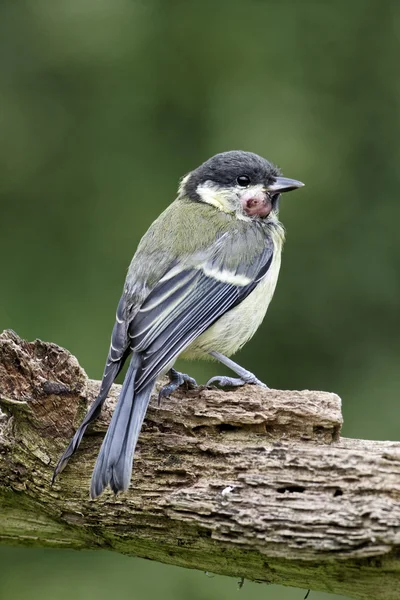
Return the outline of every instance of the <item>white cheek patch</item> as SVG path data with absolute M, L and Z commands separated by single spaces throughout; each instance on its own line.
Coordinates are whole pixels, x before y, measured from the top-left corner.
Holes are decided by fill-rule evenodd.
M 248 221 L 249 217 L 242 212 L 239 197 L 239 192 L 240 188 L 235 187 L 231 190 L 227 189 L 222 189 L 216 186 L 210 180 L 202 184 L 199 185 L 196 190 L 197 193 L 203 202 L 209 204 L 226 213 L 235 214 L 238 219 Z
M 233 212 L 231 203 L 229 200 L 228 193 L 223 191 L 211 183 L 211 182 L 207 182 L 199 185 L 196 189 L 196 192 L 199 196 L 203 202 L 214 206 L 220 210 L 224 212 Z

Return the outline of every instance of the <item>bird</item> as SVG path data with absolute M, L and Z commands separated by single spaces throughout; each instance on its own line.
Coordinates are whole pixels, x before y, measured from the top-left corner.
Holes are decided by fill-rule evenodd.
M 128 358 L 129 363 L 118 400 L 96 461 L 90 485 L 90 497 L 97 498 L 109 486 L 115 494 L 126 491 L 130 485 L 135 449 L 155 383 L 160 376 L 167 374 L 170 381 L 159 391 L 159 400 L 170 395 L 180 386 L 196 387 L 196 380 L 174 369 L 176 358 L 216 360 L 228 367 L 237 377 L 215 376 L 205 384 L 232 388 L 246 383 L 267 387 L 261 380 L 229 358 L 252 337 L 262 322 L 274 293 L 280 268 L 285 231 L 278 217 L 281 194 L 302 187 L 302 182 L 284 177 L 274 164 L 252 152 L 234 150 L 216 154 L 181 179 L 176 198 L 152 224 L 141 240 L 130 264 L 116 314 L 109 351 L 99 392 L 54 470 L 53 482 L 78 448 L 88 425 L 98 417 L 112 385 Z

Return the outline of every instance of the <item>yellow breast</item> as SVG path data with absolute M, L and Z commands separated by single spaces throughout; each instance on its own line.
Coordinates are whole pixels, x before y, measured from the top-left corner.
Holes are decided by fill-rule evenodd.
M 234 354 L 253 336 L 262 322 L 274 293 L 278 278 L 281 261 L 281 254 L 283 239 L 277 236 L 274 242 L 273 258 L 268 272 L 253 291 L 237 306 L 223 315 L 222 317 L 200 336 L 182 353 L 181 357 L 189 359 L 198 358 L 207 358 L 208 352 L 217 351 L 227 356 Z

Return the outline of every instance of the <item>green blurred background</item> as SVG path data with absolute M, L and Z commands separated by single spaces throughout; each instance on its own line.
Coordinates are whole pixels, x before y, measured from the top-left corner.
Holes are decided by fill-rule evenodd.
M 0 175 L 2 283 L 0 313 L 0 329 L 11 327 L 28 340 L 37 337 L 63 345 L 76 355 L 91 377 L 101 377 L 116 307 L 127 268 L 138 241 L 151 222 L 174 197 L 179 177 L 216 152 L 237 148 L 255 151 L 280 165 L 285 175 L 305 181 L 306 189 L 281 199 L 281 216 L 288 232 L 279 286 L 263 327 L 237 358 L 272 387 L 337 391 L 343 399 L 345 436 L 398 440 L 400 243 L 397 224 L 400 216 L 399 131 L 400 81 L 399 74 L 400 3 L 368 0 L 345 2 L 233 1 L 201 2 L 110 0 L 2 0 L 0 7 Z M 230 598 L 237 593 L 235 581 L 102 552 L 42 551 L 0 548 L 0 597 L 39 599 L 131 598 L 149 600 L 161 594 L 165 600 Z M 246 583 L 239 596 L 244 599 L 302 600 L 302 590 Z M 195 363 L 184 367 L 201 382 L 222 369 Z M 323 600 L 329 596 L 313 591 L 310 600 Z

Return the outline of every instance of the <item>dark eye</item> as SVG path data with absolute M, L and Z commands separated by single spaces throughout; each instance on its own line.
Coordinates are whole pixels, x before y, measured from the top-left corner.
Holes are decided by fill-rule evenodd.
M 237 184 L 242 187 L 247 187 L 250 183 L 250 177 L 246 175 L 242 175 L 237 177 Z

